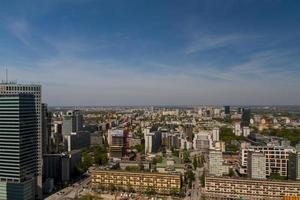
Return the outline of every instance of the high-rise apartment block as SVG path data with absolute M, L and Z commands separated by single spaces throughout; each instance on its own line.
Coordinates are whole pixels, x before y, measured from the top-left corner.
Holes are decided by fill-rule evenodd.
M 25 94 L 0 94 L 0 144 L 1 148 L 0 155 L 0 200 L 30 200 L 35 199 L 35 193 L 38 170 L 38 163 L 39 159 L 38 154 L 38 135 L 39 131 L 38 126 L 38 118 L 36 108 L 35 98 L 33 95 Z
M 64 116 L 63 119 L 62 132 L 63 136 L 65 136 L 70 134 L 73 132 L 77 132 L 82 131 L 83 127 L 83 117 L 82 113 L 78 110 L 70 110 L 72 111 L 68 111 Z
M 108 130 L 108 141 L 109 147 L 110 157 L 115 158 L 122 158 L 125 154 L 125 143 L 124 130 Z
M 288 174 L 288 167 L 289 153 L 294 153 L 295 151 L 296 150 L 292 147 L 288 147 L 269 145 L 265 145 L 267 146 L 245 146 L 241 148 L 240 153 L 240 164 L 242 169 L 240 169 L 240 173 L 247 173 L 248 156 L 249 152 L 260 152 L 264 154 L 266 158 L 266 176 L 270 176 L 272 174 L 279 174 L 286 177 Z
M 250 128 L 246 126 L 244 127 L 243 128 L 242 132 L 244 137 L 248 137 L 250 134 Z
M 248 157 L 248 177 L 249 177 L 253 179 L 265 179 L 266 177 L 266 158 L 264 154 L 259 152 L 249 152 Z
M 218 127 L 214 127 L 216 128 L 213 128 L 212 133 L 212 139 L 214 142 L 219 141 L 219 133 L 220 131 Z
M 146 128 L 148 129 L 144 129 L 145 147 L 145 153 L 153 153 L 158 152 L 158 151 L 160 148 L 162 140 L 162 133 L 160 131 L 150 132 L 150 129 Z
M 24 94 L 31 94 L 34 96 L 35 104 L 35 109 L 37 117 L 37 121 L 38 133 L 37 137 L 38 143 L 38 149 L 37 147 L 38 155 L 38 172 L 36 196 L 37 199 L 42 199 L 42 163 L 43 165 L 42 158 L 42 145 L 43 141 L 42 138 L 42 119 L 41 112 L 42 106 L 41 108 L 42 98 L 41 100 L 42 94 L 42 89 L 41 85 L 37 84 L 27 84 L 7 83 L 1 83 L 0 86 L 0 95 Z
M 196 134 L 195 135 L 193 141 L 193 147 L 195 150 L 199 150 L 199 151 L 204 153 L 208 153 L 209 149 L 212 148 L 212 141 L 210 132 L 201 132 Z
M 249 127 L 250 123 L 250 118 L 251 112 L 249 108 L 245 108 L 242 113 L 241 126 L 243 127 L 247 126 L 245 127 Z
M 296 180 L 300 180 L 300 152 L 293 152 L 295 153 L 291 153 L 289 154 L 288 169 L 288 175 L 289 179 Z
M 223 162 L 222 151 L 216 150 L 210 150 L 209 153 L 209 174 L 212 175 L 217 176 L 221 176 L 228 173 L 229 168 L 224 165 L 223 166 Z
M 51 121 L 52 117 L 50 112 L 48 110 L 47 104 L 42 103 L 42 108 L 41 112 L 42 118 L 42 150 L 43 154 L 46 154 L 50 152 L 51 150 Z

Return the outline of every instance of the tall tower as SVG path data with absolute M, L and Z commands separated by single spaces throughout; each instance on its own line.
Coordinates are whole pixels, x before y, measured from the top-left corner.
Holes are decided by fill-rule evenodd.
M 0 199 L 7 200 L 13 199 L 16 200 L 30 200 L 35 199 L 36 179 L 38 172 L 38 120 L 36 112 L 35 98 L 33 95 L 25 94 L 13 94 L 3 95 L 0 95 L 0 175 Z
M 75 132 L 82 131 L 83 127 L 83 116 L 81 112 L 82 111 L 76 110 L 69 110 L 64 116 L 63 121 L 62 132 L 63 136 L 65 136 L 69 135 L 73 132 Z
M 38 145 L 37 149 L 38 151 L 38 171 L 37 182 L 36 199 L 42 199 L 42 163 L 43 165 L 42 158 L 42 131 L 41 104 L 42 89 L 41 85 L 37 84 L 20 84 L 8 82 L 4 83 L 0 83 L 0 95 L 22 94 L 31 94 L 34 96 L 35 104 L 35 109 L 37 117 L 38 137 L 37 135 Z
M 253 179 L 265 179 L 266 177 L 266 158 L 264 154 L 260 152 L 253 152 L 249 151 L 248 154 L 248 176 Z

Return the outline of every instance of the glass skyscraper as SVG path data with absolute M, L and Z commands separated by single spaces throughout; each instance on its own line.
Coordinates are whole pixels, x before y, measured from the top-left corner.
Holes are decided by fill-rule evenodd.
M 37 117 L 37 121 L 38 133 L 37 138 L 38 146 L 37 150 L 38 154 L 38 169 L 37 175 L 35 193 L 36 191 L 36 199 L 42 199 L 42 163 L 43 165 L 42 158 L 42 142 L 43 144 L 42 135 L 42 117 L 41 112 L 42 108 L 41 104 L 42 100 L 42 86 L 38 84 L 21 84 L 10 82 L 6 82 L 8 83 L 1 83 L 0 86 L 0 95 L 21 94 L 30 94 L 34 96 L 35 102 L 35 109 Z
M 0 199 L 27 200 L 35 199 L 35 184 L 38 171 L 38 119 L 36 111 L 35 95 L 25 94 L 8 94 L 6 95 L 0 95 L 0 175 Z

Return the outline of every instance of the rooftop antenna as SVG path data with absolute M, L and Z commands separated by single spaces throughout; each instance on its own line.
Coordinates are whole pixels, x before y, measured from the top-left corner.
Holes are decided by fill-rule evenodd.
M 6 67 L 6 80 L 5 78 L 6 81 L 6 85 L 8 82 L 8 69 Z

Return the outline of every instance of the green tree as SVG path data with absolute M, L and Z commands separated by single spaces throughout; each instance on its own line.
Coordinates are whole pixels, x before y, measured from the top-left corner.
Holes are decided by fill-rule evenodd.
M 153 195 L 157 194 L 156 193 L 156 192 L 153 186 L 149 186 L 148 188 L 147 186 L 145 193 L 150 196 Z
M 231 167 L 229 170 L 229 176 L 232 177 L 235 175 L 234 171 Z
M 104 165 L 107 164 L 108 160 L 108 158 L 107 151 L 105 147 L 98 146 L 93 148 L 94 158 L 94 164 L 100 165 Z
M 174 187 L 170 189 L 170 195 L 175 196 L 179 196 L 180 192 L 180 189 L 176 188 L 174 188 Z
M 192 186 L 192 182 L 195 180 L 195 175 L 191 169 L 188 169 L 185 174 L 186 183 L 187 183 L 189 188 L 193 187 Z
M 286 180 L 286 177 L 282 176 L 278 173 L 272 173 L 269 178 L 269 179 L 276 180 Z
M 200 177 L 200 182 L 202 187 L 205 187 L 205 177 L 204 172 Z
M 196 156 L 194 156 L 193 161 L 193 166 L 195 170 L 198 166 L 198 160 Z
M 188 150 L 184 150 L 183 155 L 183 161 L 186 163 L 190 163 L 191 162 L 189 156 L 189 151 Z

